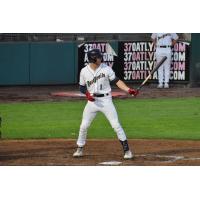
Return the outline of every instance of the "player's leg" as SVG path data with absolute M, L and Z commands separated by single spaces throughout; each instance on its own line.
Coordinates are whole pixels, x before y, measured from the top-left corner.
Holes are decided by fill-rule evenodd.
M 117 112 L 116 111 L 115 106 L 113 104 L 112 99 L 106 99 L 104 106 L 101 111 L 105 114 L 106 117 L 109 121 L 112 127 L 116 133 L 119 140 L 123 148 L 124 154 L 124 159 L 129 159 L 133 158 L 133 154 L 132 153 L 129 149 L 129 147 L 126 135 L 119 121 Z
M 161 65 L 158 70 L 158 81 L 159 85 L 158 83 L 158 88 L 163 88 L 164 74 L 164 67 L 165 66 Z M 161 56 L 163 55 L 158 52 L 156 52 L 156 60 L 158 64 L 161 60 L 163 56 Z
M 169 83 L 170 75 L 171 61 L 171 51 L 166 54 L 167 58 L 167 59 L 164 63 L 164 88 L 169 88 Z
M 92 102 L 88 102 L 83 112 L 82 120 L 79 131 L 79 135 L 77 141 L 77 147 L 78 145 L 76 152 L 72 155 L 75 157 L 79 157 L 83 156 L 83 148 L 86 142 L 87 132 L 88 129 L 91 123 L 95 117 L 97 112 L 97 111 L 94 107 L 93 103 Z

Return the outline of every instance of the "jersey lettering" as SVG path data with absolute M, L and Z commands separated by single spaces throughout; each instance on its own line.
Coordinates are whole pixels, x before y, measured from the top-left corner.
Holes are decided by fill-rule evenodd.
M 101 74 L 95 77 L 90 81 L 87 81 L 87 85 L 89 88 L 92 84 L 96 83 L 96 81 L 100 79 L 105 77 L 105 75 L 106 74 L 102 73 Z

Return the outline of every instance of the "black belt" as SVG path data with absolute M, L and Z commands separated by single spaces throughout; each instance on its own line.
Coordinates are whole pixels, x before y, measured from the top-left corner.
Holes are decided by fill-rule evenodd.
M 94 93 L 93 96 L 96 97 L 104 97 L 109 95 L 109 93 L 103 94 L 98 94 Z
M 157 47 L 164 48 L 171 48 L 173 46 L 167 45 L 162 45 Z

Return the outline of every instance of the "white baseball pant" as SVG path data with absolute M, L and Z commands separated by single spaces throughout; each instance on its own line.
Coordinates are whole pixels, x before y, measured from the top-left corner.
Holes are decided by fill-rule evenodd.
M 112 127 L 116 133 L 119 140 L 124 141 L 126 140 L 126 135 L 123 129 L 120 124 L 116 110 L 114 105 L 113 104 L 111 95 L 106 97 L 96 97 L 94 102 L 88 101 L 83 112 L 82 122 L 80 126 L 79 135 L 77 142 L 77 144 L 79 147 L 83 147 L 85 144 L 86 143 L 87 131 L 91 123 L 95 117 L 97 113 L 98 112 L 102 112 L 106 117 L 109 121 Z
M 167 83 L 168 85 L 170 77 L 171 60 L 171 48 L 157 48 L 156 51 L 156 56 L 157 64 L 165 55 L 167 58 L 167 60 L 159 67 L 158 72 L 158 78 L 159 84 Z

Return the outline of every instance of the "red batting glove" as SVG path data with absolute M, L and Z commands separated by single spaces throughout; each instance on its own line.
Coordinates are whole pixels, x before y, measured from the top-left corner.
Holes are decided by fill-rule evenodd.
M 94 96 L 91 96 L 91 95 L 87 90 L 86 95 L 87 99 L 90 101 L 94 102 L 96 100 L 92 97 Z
M 138 92 L 140 91 L 129 88 L 128 93 L 133 96 L 136 96 L 140 93 Z

